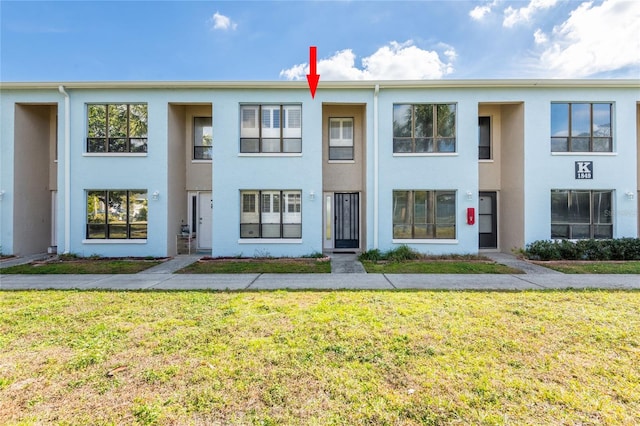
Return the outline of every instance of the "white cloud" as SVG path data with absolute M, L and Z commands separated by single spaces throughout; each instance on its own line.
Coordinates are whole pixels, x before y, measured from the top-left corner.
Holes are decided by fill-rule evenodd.
M 548 41 L 548 37 L 547 36 L 542 30 L 538 28 L 535 32 L 534 35 L 534 40 L 536 44 L 543 44 L 547 42 Z
M 445 44 L 440 45 L 448 63 L 442 61 L 438 52 L 421 49 L 414 45 L 412 40 L 402 43 L 392 41 L 369 56 L 361 59 L 362 67 L 356 67 L 356 56 L 350 48 L 338 52 L 326 59 L 321 59 L 317 65 L 317 71 L 322 80 L 390 80 L 437 79 L 453 72 L 453 61 L 457 55 L 454 48 Z M 302 63 L 281 71 L 279 76 L 291 80 L 304 80 L 309 71 L 308 64 Z
M 633 0 L 606 0 L 601 4 L 595 7 L 592 2 L 584 2 L 572 11 L 567 21 L 553 28 L 547 43 L 543 44 L 544 49 L 540 55 L 540 67 L 551 72 L 554 77 L 576 78 L 633 67 L 640 70 L 640 2 Z
M 539 10 L 551 8 L 557 4 L 559 0 L 531 0 L 527 6 L 516 9 L 510 6 L 504 10 L 504 15 L 503 26 L 509 28 L 513 27 L 517 24 L 530 21 L 532 15 Z
M 499 0 L 493 0 L 492 2 L 481 5 L 475 7 L 469 12 L 469 16 L 473 19 L 479 21 L 484 20 L 485 16 L 491 13 L 492 9 L 498 4 Z
M 231 30 L 235 30 L 237 27 L 237 23 L 233 22 L 230 18 L 217 12 L 215 12 L 211 19 L 213 23 L 213 30 L 220 30 L 224 31 Z

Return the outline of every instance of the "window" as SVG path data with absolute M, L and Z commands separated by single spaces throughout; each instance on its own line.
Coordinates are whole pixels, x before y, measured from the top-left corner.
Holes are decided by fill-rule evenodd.
M 240 153 L 301 153 L 301 105 L 243 105 L 240 109 L 241 118 L 240 141 Z
M 88 123 L 87 152 L 92 153 L 147 153 L 148 112 L 146 104 L 89 104 L 88 109 Z
M 194 117 L 194 121 L 193 132 L 194 136 L 193 149 L 193 160 L 212 160 L 212 143 L 213 139 L 212 132 L 212 117 Z
M 301 191 L 253 191 L 241 191 L 241 205 L 240 238 L 301 238 Z
M 420 104 L 416 105 L 402 104 L 394 104 L 393 109 L 393 153 L 430 153 L 455 152 L 456 148 L 455 124 L 456 118 L 456 104 Z
M 587 239 L 591 238 L 604 239 L 613 238 L 612 208 L 613 192 L 609 190 L 605 191 L 595 190 L 551 190 L 551 238 L 558 239 Z
M 88 190 L 87 195 L 87 214 L 86 239 L 147 239 L 147 219 L 148 211 L 146 190 Z
M 354 148 L 353 129 L 354 125 L 353 118 L 330 118 L 329 123 L 329 160 L 354 160 Z
M 551 152 L 612 152 L 612 103 L 551 103 Z
M 456 191 L 450 191 L 398 190 L 393 192 L 393 238 L 400 239 L 456 239 Z
M 491 159 L 491 122 L 490 117 L 479 117 L 479 159 Z

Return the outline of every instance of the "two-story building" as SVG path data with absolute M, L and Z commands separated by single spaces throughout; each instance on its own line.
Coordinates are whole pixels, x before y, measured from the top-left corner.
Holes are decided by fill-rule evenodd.
M 185 239 L 190 249 L 216 256 L 297 256 L 316 252 L 386 250 L 402 244 L 427 253 L 475 253 L 481 250 L 509 251 L 539 239 L 564 239 L 637 237 L 639 228 L 640 148 L 640 80 L 439 80 L 321 82 L 314 99 L 303 82 L 138 82 L 0 83 L 0 252 L 19 255 L 52 251 L 90 256 L 171 256 L 184 249 Z

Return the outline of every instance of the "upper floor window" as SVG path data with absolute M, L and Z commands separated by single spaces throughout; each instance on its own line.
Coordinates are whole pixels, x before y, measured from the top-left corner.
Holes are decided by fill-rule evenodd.
M 240 109 L 241 118 L 240 141 L 240 153 L 302 153 L 301 124 L 301 105 L 242 105 Z
M 86 239 L 147 239 L 147 223 L 148 209 L 147 190 L 90 190 L 86 192 L 87 209 Z
M 551 239 L 587 239 L 591 238 L 602 239 L 608 239 L 613 237 L 613 217 L 612 210 L 613 192 L 609 190 L 551 190 Z
M 479 122 L 479 148 L 478 146 L 479 159 L 491 159 L 491 121 L 490 117 L 486 116 L 478 116 Z
M 393 193 L 393 238 L 400 239 L 456 239 L 456 191 L 396 190 Z
M 612 152 L 612 103 L 551 103 L 551 152 Z
M 354 160 L 354 145 L 353 118 L 331 118 L 329 121 L 329 160 Z
M 88 124 L 87 144 L 86 148 L 88 153 L 147 153 L 148 113 L 146 104 L 89 104 L 87 116 Z
M 212 128 L 212 117 L 194 117 L 194 125 L 193 132 L 194 136 L 193 149 L 193 160 L 212 160 L 212 143 L 213 139 Z
M 456 104 L 394 104 L 393 109 L 393 153 L 429 153 L 456 152 Z

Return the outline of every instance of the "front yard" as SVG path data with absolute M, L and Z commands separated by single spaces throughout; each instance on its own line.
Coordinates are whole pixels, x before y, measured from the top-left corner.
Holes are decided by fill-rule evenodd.
M 0 293 L 0 416 L 7 424 L 312 424 L 409 424 L 635 424 L 640 416 L 640 292 L 571 291 L 551 292 L 453 292 L 349 291 L 329 292 L 289 291 L 226 293 L 194 292 L 142 292 L 22 291 Z

